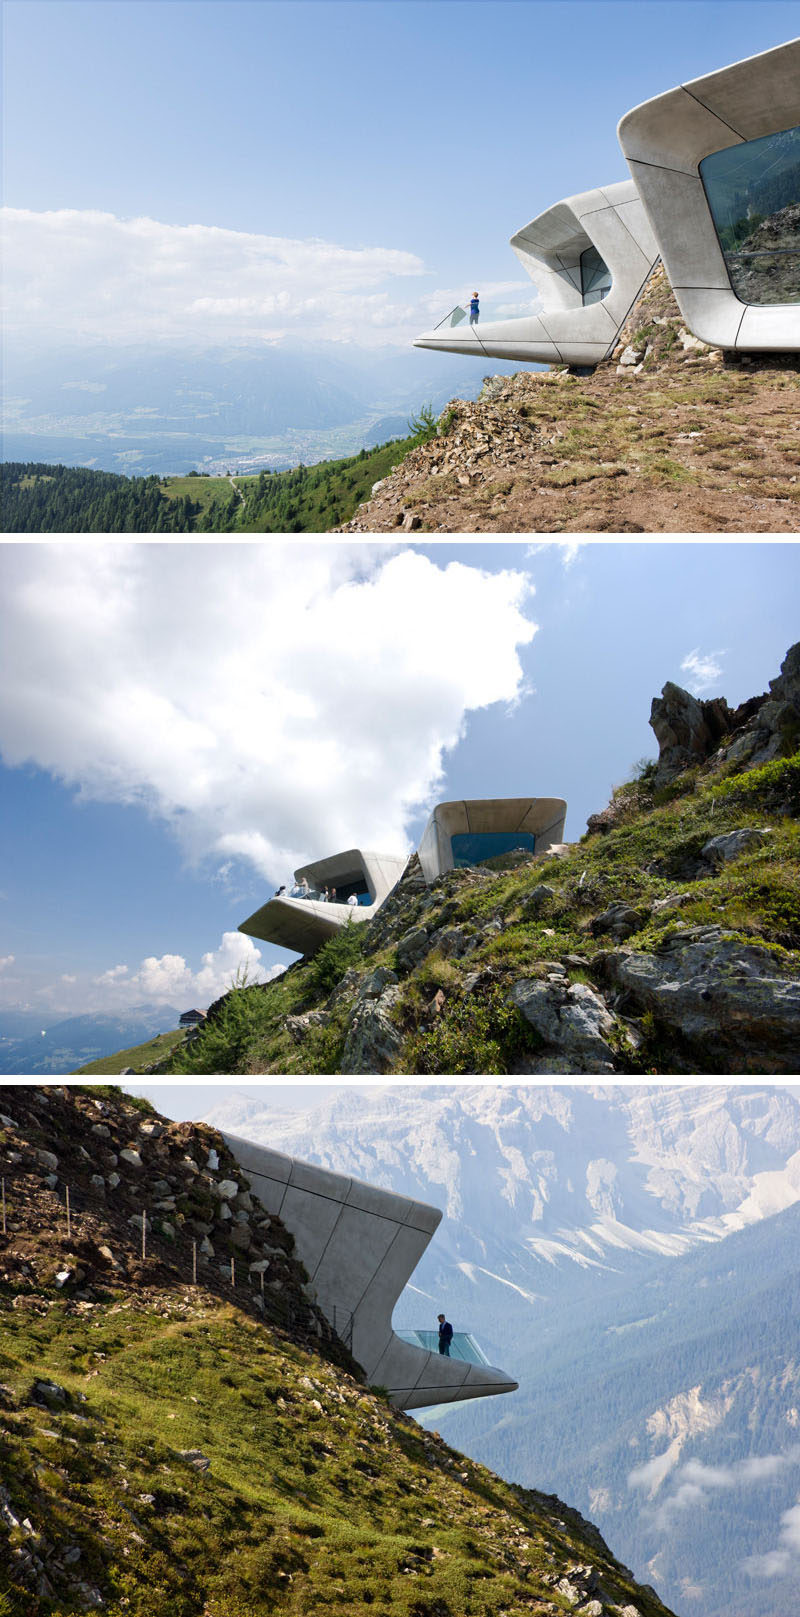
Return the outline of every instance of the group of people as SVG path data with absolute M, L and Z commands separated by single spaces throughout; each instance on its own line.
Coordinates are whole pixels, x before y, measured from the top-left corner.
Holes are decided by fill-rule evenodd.
M 321 891 L 313 890 L 304 876 L 292 886 L 288 893 L 285 884 L 280 886 L 275 892 L 274 897 L 288 897 L 323 902 L 338 903 L 343 902 L 337 895 L 337 888 L 325 886 Z M 358 897 L 354 894 L 350 894 L 346 900 L 347 906 L 354 907 L 358 905 Z

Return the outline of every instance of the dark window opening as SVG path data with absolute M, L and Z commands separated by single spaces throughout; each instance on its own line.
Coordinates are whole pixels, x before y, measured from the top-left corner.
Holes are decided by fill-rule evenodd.
M 490 833 L 466 833 L 456 834 L 451 837 L 451 849 L 455 868 L 463 868 L 485 862 L 517 850 L 533 853 L 535 849 L 535 838 L 533 834 L 522 832 L 494 832 Z
M 612 278 L 609 270 L 596 248 L 590 246 L 580 255 L 581 288 L 583 305 L 587 305 L 602 301 L 607 295 L 611 287 Z
M 705 158 L 698 167 L 733 290 L 743 303 L 758 305 L 792 304 L 800 302 L 800 125 L 787 130 L 718 151 Z

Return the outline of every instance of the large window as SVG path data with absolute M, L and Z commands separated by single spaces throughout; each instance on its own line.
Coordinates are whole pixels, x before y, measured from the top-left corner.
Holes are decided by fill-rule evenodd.
M 533 853 L 535 848 L 535 838 L 533 834 L 521 832 L 495 832 L 491 833 L 464 833 L 452 835 L 451 846 L 455 868 L 462 868 L 482 863 L 489 859 L 504 855 L 516 850 L 524 850 Z
M 744 303 L 760 305 L 800 303 L 800 126 L 713 153 L 700 163 L 699 170 L 734 292 Z
M 589 247 L 580 255 L 581 288 L 583 305 L 588 305 L 601 301 L 606 297 L 611 286 L 611 273 L 595 247 Z

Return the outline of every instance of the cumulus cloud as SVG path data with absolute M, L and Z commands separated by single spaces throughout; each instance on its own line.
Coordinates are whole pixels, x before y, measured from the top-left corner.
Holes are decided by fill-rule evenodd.
M 451 562 L 441 566 L 411 549 L 318 542 L 258 543 L 83 544 L 76 541 L 60 545 L 5 546 L 2 555 L 5 609 L 0 640 L 0 749 L 10 767 L 31 762 L 96 800 L 140 805 L 170 824 L 190 861 L 212 860 L 216 868 L 240 859 L 276 883 L 312 856 L 355 845 L 401 852 L 408 846 L 407 821 L 428 804 L 441 781 L 444 755 L 460 738 L 471 710 L 513 702 L 524 684 L 518 651 L 537 631 L 525 611 L 531 587 L 525 574 Z
M 246 978 L 248 983 L 270 981 L 285 969 L 281 964 L 267 969 L 261 965 L 261 952 L 251 939 L 238 932 L 224 932 L 218 948 L 203 954 L 199 968 L 194 970 L 182 955 L 172 954 L 145 958 L 134 972 L 125 964 L 118 964 L 95 977 L 94 984 L 106 1009 L 113 1005 L 121 1009 L 143 1002 L 162 1002 L 166 1004 L 194 1000 L 203 1009 L 235 983 Z
M 681 670 L 687 677 L 688 688 L 695 695 L 702 695 L 713 687 L 719 679 L 723 671 L 721 659 L 726 655 L 725 651 L 703 653 L 696 647 L 681 661 Z
M 768 1579 L 791 1574 L 800 1575 L 800 1501 L 781 1515 L 779 1539 L 776 1547 L 768 1552 L 748 1557 L 743 1564 L 746 1571 L 751 1577 Z
M 199 344 L 280 342 L 291 337 L 312 341 L 356 342 L 366 346 L 405 345 L 413 335 L 440 318 L 465 292 L 419 285 L 426 268 L 415 254 L 393 247 L 344 245 L 320 240 L 296 240 L 196 224 L 178 226 L 147 218 L 124 219 L 101 211 L 4 209 L 6 328 L 11 341 Z M 525 282 L 496 282 L 483 291 L 497 312 L 524 312 Z
M 12 954 L 0 957 L 0 971 L 4 970 L 15 962 L 15 956 Z

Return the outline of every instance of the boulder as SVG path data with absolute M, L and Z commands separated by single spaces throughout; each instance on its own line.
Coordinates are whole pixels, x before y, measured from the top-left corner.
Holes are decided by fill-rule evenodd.
M 654 777 L 655 786 L 663 785 L 688 768 L 702 764 L 715 752 L 721 740 L 731 729 L 732 713 L 723 698 L 701 701 L 671 681 L 664 685 L 660 698 L 653 698 L 649 723 L 659 744 L 659 757 Z
M 349 1020 L 340 1070 L 344 1074 L 362 1073 L 376 1075 L 390 1071 L 402 1045 L 401 1035 L 391 1019 L 390 1013 L 399 995 L 399 987 L 389 984 L 378 997 L 359 995 Z
M 686 927 L 668 937 L 653 954 L 623 949 L 600 954 L 595 962 L 605 981 L 624 992 L 630 1005 L 640 1012 L 649 1011 L 662 1029 L 693 1046 L 699 1072 L 726 1070 L 731 1072 L 790 1073 L 800 1069 L 800 982 L 782 974 L 773 952 L 726 936 L 719 927 Z
M 539 1035 L 549 1050 L 559 1058 L 559 1066 L 537 1066 L 531 1070 L 598 1073 L 615 1071 L 614 1053 L 607 1040 L 614 1028 L 614 1022 L 601 996 L 587 985 L 580 983 L 570 985 L 564 978 L 547 981 L 522 979 L 513 985 L 509 998 Z
M 710 839 L 701 849 L 701 858 L 715 870 L 736 858 L 744 852 L 759 845 L 768 839 L 769 830 L 750 827 L 743 827 L 737 830 L 722 834 Z
M 644 914 L 624 902 L 616 902 L 599 915 L 593 918 L 590 924 L 592 936 L 609 935 L 616 941 L 621 941 L 640 929 L 644 920 Z
M 429 951 L 431 946 L 428 931 L 423 927 L 413 927 L 403 934 L 397 943 L 396 952 L 398 966 L 404 970 L 410 970 L 420 962 Z

